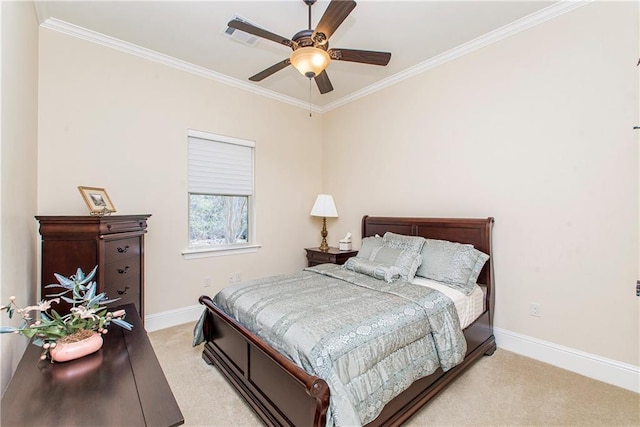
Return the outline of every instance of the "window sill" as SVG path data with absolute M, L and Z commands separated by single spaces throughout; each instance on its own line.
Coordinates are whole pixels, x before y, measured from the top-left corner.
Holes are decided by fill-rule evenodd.
M 183 250 L 182 254 L 185 260 L 204 258 L 210 257 L 232 255 L 258 252 L 257 251 L 262 245 L 254 244 L 247 244 L 245 245 L 227 246 L 211 248 L 187 249 Z

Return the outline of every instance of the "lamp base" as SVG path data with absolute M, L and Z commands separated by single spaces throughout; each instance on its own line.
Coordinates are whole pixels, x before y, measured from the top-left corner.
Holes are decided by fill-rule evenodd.
M 326 217 L 323 217 L 323 227 L 321 233 L 322 239 L 321 243 L 319 247 L 319 250 L 323 252 L 327 252 L 329 250 L 329 246 L 327 242 L 326 238 L 328 234 L 326 227 Z

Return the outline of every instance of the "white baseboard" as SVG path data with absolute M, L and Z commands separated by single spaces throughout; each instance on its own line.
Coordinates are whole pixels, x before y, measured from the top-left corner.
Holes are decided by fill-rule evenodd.
M 607 383 L 640 393 L 640 367 L 620 362 L 534 338 L 499 328 L 494 328 L 497 347 L 519 354 Z M 203 305 L 195 305 L 145 316 L 145 329 L 150 332 L 186 323 L 197 321 L 204 309 Z
M 640 393 L 640 367 L 620 362 L 534 338 L 503 329 L 494 327 L 494 334 L 498 347 L 519 354 L 577 373 L 584 376 Z
M 158 313 L 145 316 L 145 329 L 150 332 L 175 326 L 190 322 L 197 321 L 205 308 L 203 305 L 195 305 L 177 309 Z

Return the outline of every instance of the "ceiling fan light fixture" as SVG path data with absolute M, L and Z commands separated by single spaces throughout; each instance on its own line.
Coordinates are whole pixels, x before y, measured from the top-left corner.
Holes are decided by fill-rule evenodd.
M 328 65 L 330 61 L 330 56 L 325 50 L 314 47 L 302 47 L 293 51 L 290 56 L 290 62 L 302 75 L 308 78 L 313 78 L 321 73 Z

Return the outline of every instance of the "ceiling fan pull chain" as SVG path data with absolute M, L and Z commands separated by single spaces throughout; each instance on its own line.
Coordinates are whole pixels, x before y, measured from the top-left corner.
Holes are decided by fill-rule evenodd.
M 312 80 L 311 78 L 307 79 L 309 80 L 309 117 L 312 117 L 312 108 L 311 104 L 312 88 Z

